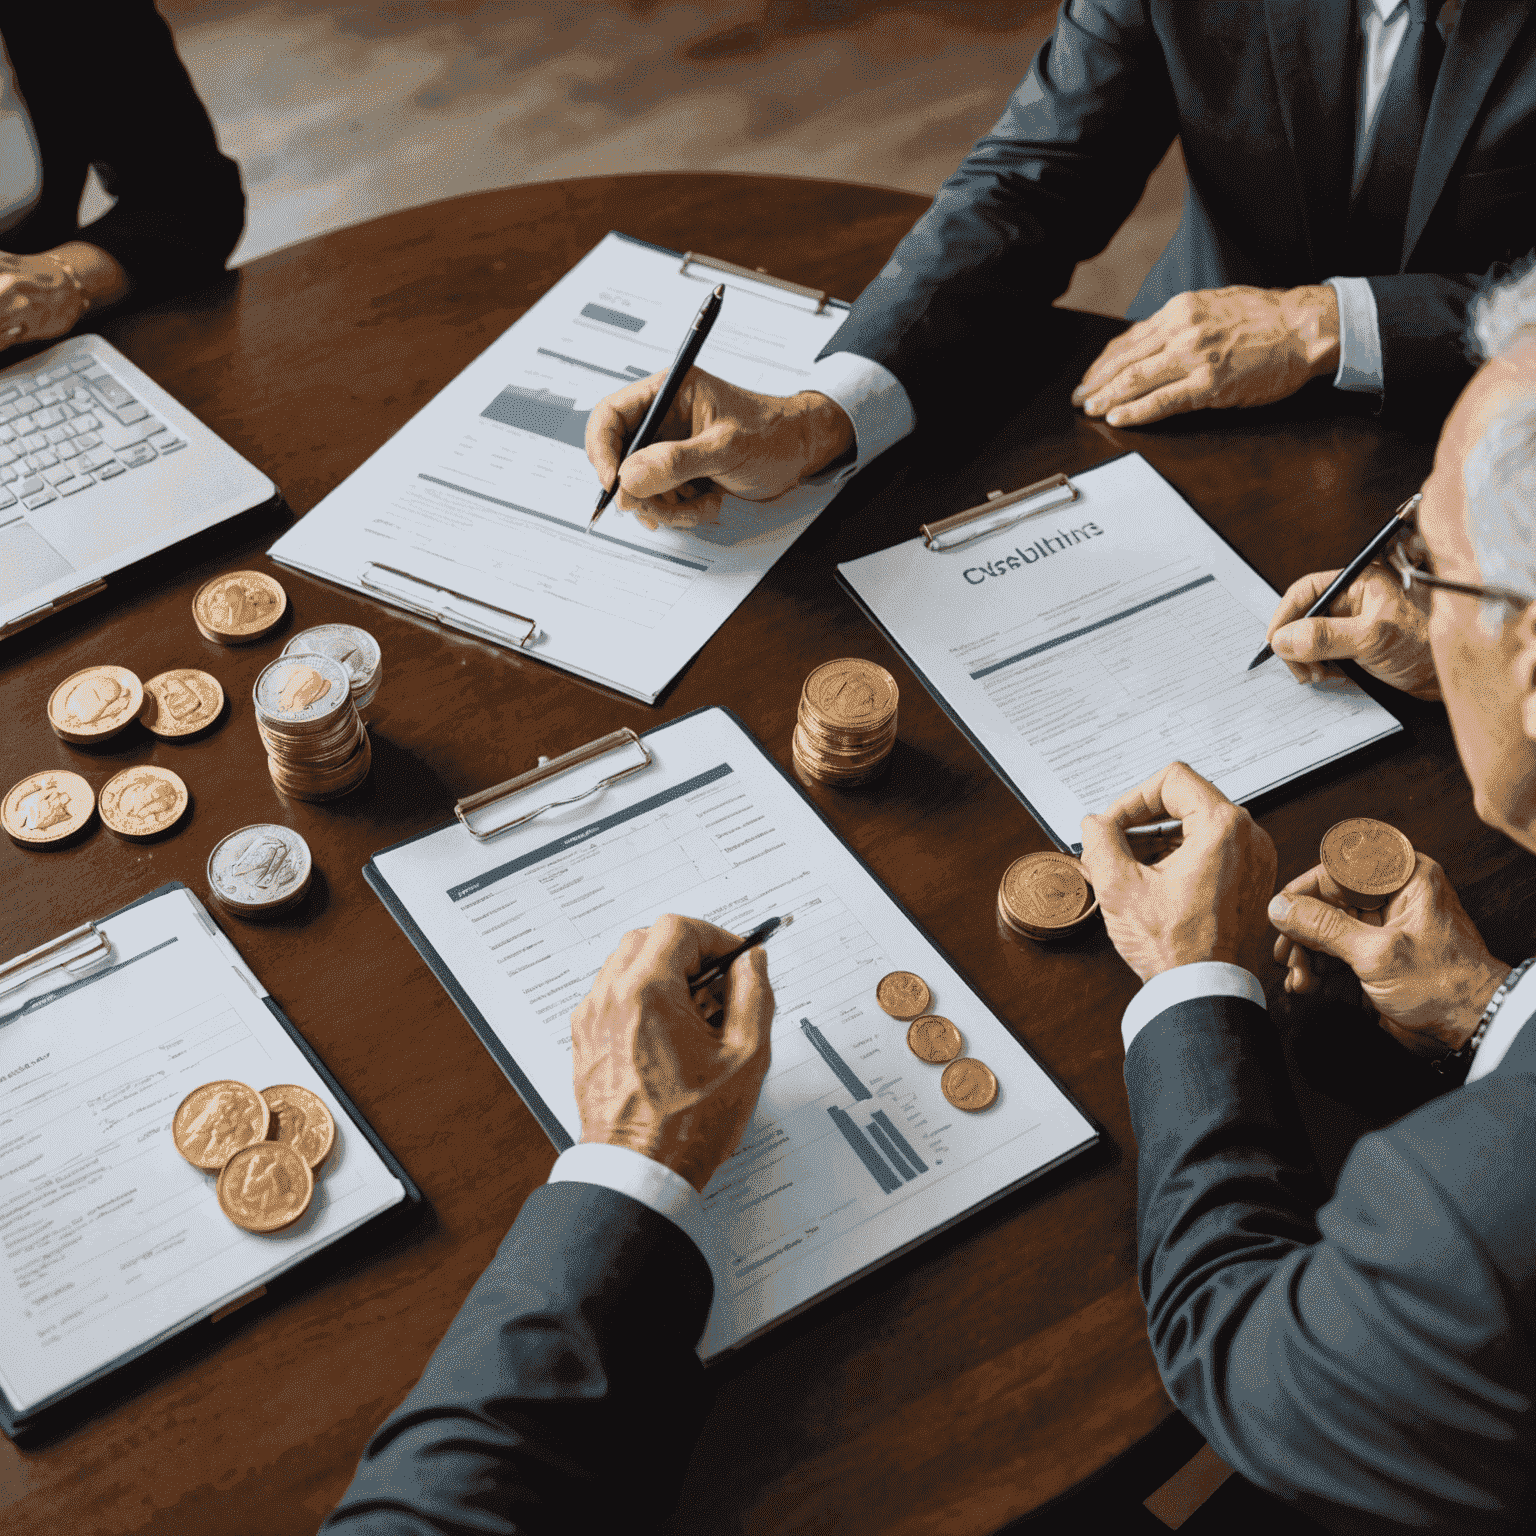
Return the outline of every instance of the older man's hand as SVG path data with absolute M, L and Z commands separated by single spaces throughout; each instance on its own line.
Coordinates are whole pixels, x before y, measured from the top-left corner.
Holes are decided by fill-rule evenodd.
M 1288 397 L 1314 376 L 1330 376 L 1337 370 L 1340 346 L 1337 295 L 1325 284 L 1284 290 L 1239 286 L 1187 292 L 1170 299 L 1157 313 L 1136 324 L 1106 347 L 1074 391 L 1071 403 L 1117 427 L 1143 426 L 1176 414 L 1205 408 L 1259 406 Z
M 688 993 L 687 978 L 742 941 L 734 935 L 705 922 L 667 914 L 647 929 L 628 932 L 601 969 L 591 991 L 571 1016 L 575 1094 L 582 1121 L 582 1141 L 627 1146 L 675 1170 L 701 1190 L 740 1139 L 751 1118 L 769 1063 L 774 1000 L 761 947 L 736 959 L 723 982 L 723 1020 L 711 1025 L 701 1002 Z
M 1197 961 L 1222 960 L 1255 969 L 1267 948 L 1266 907 L 1274 887 L 1277 859 L 1272 841 L 1250 816 L 1186 764 L 1177 761 L 1111 805 L 1106 813 L 1082 820 L 1084 861 L 1116 949 L 1143 982 L 1166 970 Z M 1183 819 L 1183 844 L 1154 866 L 1139 864 L 1122 829 L 1166 818 Z
M 1491 955 L 1437 862 L 1421 853 L 1408 883 L 1379 911 L 1360 913 L 1349 907 L 1321 864 L 1286 885 L 1270 905 L 1269 916 L 1280 936 L 1274 946 L 1274 959 L 1287 966 L 1286 990 L 1300 994 L 1319 986 L 1312 950 L 1337 958 L 1353 970 L 1384 1028 L 1403 1044 L 1421 1054 L 1436 1055 L 1459 1048 L 1469 1038 L 1487 1004 L 1511 969 Z
M 688 373 L 663 423 L 659 440 L 620 463 L 626 437 L 635 431 L 665 379 L 662 372 L 640 380 L 599 401 L 588 417 L 584 449 L 603 487 L 610 486 L 618 473 L 620 485 L 614 506 L 633 513 L 647 526 L 691 527 L 717 522 L 724 493 L 759 502 L 775 498 L 838 458 L 854 444 L 853 425 L 844 409 L 816 390 L 784 398 L 742 390 L 695 367 Z
M 1302 617 L 1337 575 L 1337 571 L 1312 572 L 1288 587 L 1269 625 L 1267 638 L 1273 650 L 1300 682 L 1317 681 L 1333 669 L 1325 663 L 1349 658 L 1386 684 L 1422 700 L 1439 700 L 1441 694 L 1429 645 L 1427 598 L 1419 596 L 1420 588 L 1405 592 L 1400 580 L 1384 565 L 1372 563 L 1334 602 L 1329 616 L 1310 619 Z

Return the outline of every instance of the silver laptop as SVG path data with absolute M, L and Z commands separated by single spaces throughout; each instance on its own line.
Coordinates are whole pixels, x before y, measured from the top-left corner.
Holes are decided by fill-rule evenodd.
M 108 576 L 129 564 L 277 496 L 275 486 L 99 335 L 78 335 L 0 372 L 0 639 L 103 587 Z

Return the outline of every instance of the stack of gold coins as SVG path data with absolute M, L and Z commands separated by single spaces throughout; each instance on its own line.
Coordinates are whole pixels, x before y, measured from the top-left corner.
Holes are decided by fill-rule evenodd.
M 327 656 L 341 663 L 350 676 L 354 705 L 361 713 L 373 702 L 382 680 L 381 647 L 369 632 L 351 624 L 335 623 L 312 627 L 297 634 L 284 648 L 283 655 L 307 652 Z
M 853 786 L 870 780 L 883 766 L 896 739 L 899 692 L 895 680 L 884 668 L 866 660 L 853 658 L 831 661 L 817 668 L 804 683 L 792 745 L 794 766 L 806 777 L 832 786 Z
M 262 572 L 243 570 L 223 574 L 205 583 L 194 596 L 193 609 L 195 623 L 205 638 L 224 645 L 243 645 L 262 640 L 282 621 L 288 606 L 286 592 L 276 580 Z
M 372 762 L 368 735 L 353 702 L 350 677 L 343 665 L 330 657 L 304 652 L 282 656 L 261 671 L 253 691 L 259 735 L 267 748 L 269 770 L 278 789 L 296 798 L 313 801 L 329 800 L 350 792 L 365 780 Z
M 118 734 L 137 717 L 144 703 L 144 691 L 139 678 L 125 667 L 105 664 L 87 668 L 72 674 L 57 686 L 50 697 L 46 712 L 51 728 L 64 741 L 78 745 L 93 745 L 107 741 Z
M 1409 880 L 1416 867 L 1416 854 L 1410 840 L 1392 825 L 1370 818 L 1351 818 L 1334 825 L 1322 838 L 1319 859 L 1347 902 L 1358 910 L 1377 910 Z
M 1067 936 L 1089 920 L 1099 907 L 1082 863 L 1069 855 L 1052 851 L 1024 855 L 1008 867 L 1000 885 L 997 903 L 998 918 L 1010 932 L 1039 941 L 1047 941 Z
M 273 917 L 287 913 L 304 900 L 312 879 L 312 859 L 307 843 L 297 832 L 279 824 L 255 824 L 228 835 L 215 846 L 207 862 L 207 877 L 212 894 L 230 911 L 245 917 Z

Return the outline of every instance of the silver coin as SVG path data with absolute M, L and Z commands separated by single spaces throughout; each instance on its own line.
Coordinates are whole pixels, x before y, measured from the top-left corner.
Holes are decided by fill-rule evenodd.
M 355 694 L 364 691 L 376 674 L 381 658 L 381 650 L 375 638 L 365 630 L 349 624 L 335 623 L 312 627 L 299 633 L 284 648 L 282 656 L 305 652 L 327 656 L 341 663 L 347 669 Z
M 334 658 L 308 652 L 281 656 L 265 668 L 259 676 L 252 692 L 256 707 L 268 720 L 288 725 L 308 726 L 322 724 L 351 703 L 351 680 L 346 668 Z
M 235 907 L 257 910 L 270 908 L 298 898 L 309 882 L 313 864 L 307 843 L 296 831 L 279 824 L 255 824 L 232 833 L 216 845 L 209 857 L 207 868 L 208 883 L 216 896 Z

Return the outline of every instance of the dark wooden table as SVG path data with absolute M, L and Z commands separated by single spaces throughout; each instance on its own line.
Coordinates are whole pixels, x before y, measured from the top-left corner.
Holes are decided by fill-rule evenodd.
M 1067 387 L 1118 325 L 1061 312 L 1017 337 L 999 337 L 994 389 L 1006 410 L 966 444 L 911 443 L 865 475 L 780 563 L 653 710 L 539 664 L 272 566 L 264 555 L 286 518 L 262 513 L 212 532 L 0 650 L 1 786 L 45 765 L 77 769 L 98 788 L 122 765 L 148 761 L 175 767 L 194 795 L 188 819 L 163 843 L 133 846 L 97 825 L 76 846 L 41 852 L 0 842 L 0 956 L 13 954 L 176 877 L 206 896 L 204 861 L 219 837 L 258 818 L 294 825 L 314 849 L 318 887 L 298 916 L 265 927 L 214 914 L 428 1196 L 433 1216 L 420 1230 L 291 1299 L 245 1307 L 170 1366 L 60 1439 L 23 1452 L 0 1441 L 0 1531 L 285 1535 L 313 1530 L 344 1486 L 368 1434 L 407 1390 L 528 1192 L 546 1177 L 554 1149 L 359 874 L 373 851 L 441 820 L 456 797 L 624 723 L 642 730 L 701 705 L 729 704 L 785 765 L 801 677 L 822 659 L 859 654 L 890 667 L 902 689 L 901 733 L 889 777 L 865 791 L 814 793 L 826 814 L 1107 1132 L 1104 1152 L 988 1212 L 790 1324 L 714 1374 L 718 1393 L 676 1520 L 684 1532 L 986 1533 L 1068 1489 L 1158 1425 L 1171 1411 L 1152 1365 L 1134 1273 L 1134 1150 L 1122 1088 L 1119 1016 L 1136 985 L 1100 930 L 1058 951 L 1004 939 L 992 913 L 1001 870 L 1047 839 L 833 582 L 833 563 L 911 535 L 918 522 L 1043 475 L 1139 449 L 1280 588 L 1308 569 L 1341 563 L 1428 468 L 1429 442 L 1312 398 L 1267 413 L 1204 416 L 1133 434 L 1092 425 L 1066 407 Z M 397 214 L 261 259 L 221 291 L 104 325 L 112 340 L 281 486 L 302 515 L 439 390 L 610 228 L 729 259 L 854 297 L 925 205 L 909 194 L 791 179 L 660 175 L 553 183 L 469 197 Z M 1477 823 L 1440 709 L 1398 704 L 1411 729 L 1386 754 L 1321 775 L 1263 809 L 1286 878 L 1313 863 L 1320 832 L 1345 814 L 1383 813 L 1446 865 L 1497 950 L 1524 953 L 1511 916 L 1536 893 L 1536 864 Z M 365 789 L 330 807 L 283 803 L 268 778 L 251 716 L 250 683 L 295 627 L 339 619 L 365 625 L 382 643 L 387 675 L 372 716 L 375 766 Z M 100 752 L 70 748 L 50 732 L 43 708 L 57 680 L 102 660 L 151 673 L 196 664 L 220 677 L 233 708 L 208 740 L 161 743 L 136 726 Z M 211 574 L 243 564 L 274 570 L 291 594 L 292 624 L 267 644 L 229 651 L 201 639 L 189 614 L 192 591 Z

